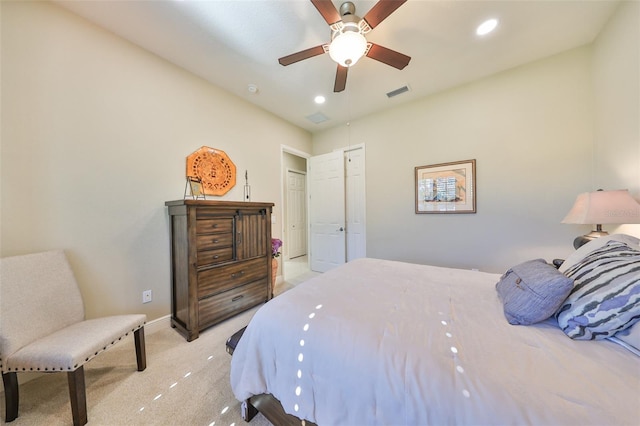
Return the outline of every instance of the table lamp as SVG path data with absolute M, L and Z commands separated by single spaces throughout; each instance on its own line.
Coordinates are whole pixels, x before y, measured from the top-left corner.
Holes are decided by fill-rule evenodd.
M 576 249 L 594 239 L 609 234 L 601 229 L 603 224 L 631 224 L 640 223 L 640 204 L 632 198 L 626 189 L 620 190 L 605 191 L 601 190 L 579 194 L 576 199 L 575 203 L 562 222 L 566 224 L 586 224 L 595 225 L 596 229 L 590 233 L 582 236 L 577 237 L 574 241 L 574 247 Z

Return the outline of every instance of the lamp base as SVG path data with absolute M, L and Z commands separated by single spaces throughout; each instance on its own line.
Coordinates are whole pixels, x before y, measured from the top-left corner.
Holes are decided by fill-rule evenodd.
M 573 244 L 575 249 L 579 248 L 583 245 L 597 238 L 604 236 L 609 235 L 607 231 L 602 231 L 600 227 L 600 230 L 593 231 L 588 234 L 581 236 L 577 237 L 574 241 Z

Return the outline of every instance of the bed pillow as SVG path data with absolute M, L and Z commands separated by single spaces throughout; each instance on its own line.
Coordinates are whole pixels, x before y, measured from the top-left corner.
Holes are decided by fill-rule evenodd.
M 636 355 L 640 357 L 640 320 L 632 326 L 622 331 L 617 333 L 613 336 L 608 338 L 610 340 L 624 347 Z
M 503 304 L 504 315 L 509 323 L 515 325 L 530 325 L 545 320 L 553 315 L 563 302 L 573 287 L 573 280 L 560 273 L 555 267 L 546 263 L 542 258 L 522 263 L 511 268 L 504 274 L 496 285 L 498 295 Z
M 636 322 L 634 325 L 620 332 L 616 333 L 615 337 L 623 341 L 629 345 L 632 346 L 640 352 L 640 322 Z
M 601 247 L 591 252 L 580 261 L 565 271 L 565 275 L 575 280 L 575 286 L 556 314 L 559 326 L 570 338 L 581 340 L 597 340 L 606 338 L 630 327 L 640 319 L 640 251 L 620 241 L 610 241 Z
M 616 241 L 623 242 L 635 249 L 640 250 L 640 239 L 630 235 L 624 234 L 613 234 L 603 236 L 590 241 L 571 253 L 564 261 L 559 268 L 562 273 L 566 272 L 569 268 L 583 260 L 585 256 L 589 255 L 593 251 L 602 247 L 610 241 Z

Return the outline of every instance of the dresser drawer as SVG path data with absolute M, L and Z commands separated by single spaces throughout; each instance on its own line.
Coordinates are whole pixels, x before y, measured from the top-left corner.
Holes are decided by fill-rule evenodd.
M 233 234 L 229 233 L 224 233 L 222 234 L 215 234 L 197 235 L 196 240 L 196 248 L 198 251 L 205 250 L 210 250 L 228 247 L 233 247 Z
M 217 293 L 223 292 L 250 282 L 267 277 L 267 258 L 257 258 L 251 260 L 239 262 L 224 266 L 216 267 L 198 272 L 198 297 L 202 298 Z
M 197 220 L 196 230 L 197 234 L 220 233 L 232 233 L 233 229 L 233 218 L 229 217 L 224 218 L 202 219 Z
M 223 292 L 207 298 L 199 300 L 198 304 L 199 308 L 199 328 L 203 329 L 215 323 L 232 316 L 242 311 L 266 301 L 268 297 L 268 283 L 266 278 L 265 278 L 228 291 Z
M 200 267 L 214 264 L 229 261 L 233 259 L 233 248 L 231 246 L 223 248 L 212 250 L 198 251 L 197 256 L 197 266 Z

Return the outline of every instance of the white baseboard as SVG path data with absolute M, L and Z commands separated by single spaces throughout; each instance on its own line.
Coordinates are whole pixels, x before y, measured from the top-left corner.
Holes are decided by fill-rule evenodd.
M 171 326 L 171 315 L 167 315 L 150 321 L 145 324 L 145 335 L 149 335 L 154 333 L 163 329 L 170 328 Z

